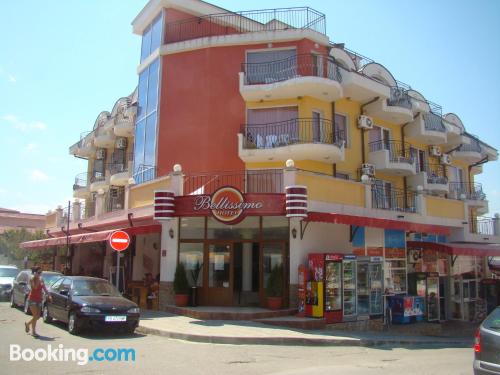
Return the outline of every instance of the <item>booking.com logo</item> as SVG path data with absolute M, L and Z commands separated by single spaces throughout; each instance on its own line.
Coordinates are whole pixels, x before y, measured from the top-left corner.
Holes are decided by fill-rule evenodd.
M 79 366 L 86 365 L 91 361 L 101 362 L 105 361 L 112 362 L 118 361 L 123 362 L 135 362 L 135 349 L 129 348 L 97 348 L 89 355 L 89 349 L 82 348 L 78 349 L 70 348 L 66 348 L 61 344 L 53 348 L 50 344 L 45 348 L 40 348 L 36 349 L 26 348 L 22 349 L 20 345 L 14 344 L 10 344 L 10 361 L 25 361 L 29 362 L 33 361 L 44 362 L 42 361 L 57 362 L 76 362 Z

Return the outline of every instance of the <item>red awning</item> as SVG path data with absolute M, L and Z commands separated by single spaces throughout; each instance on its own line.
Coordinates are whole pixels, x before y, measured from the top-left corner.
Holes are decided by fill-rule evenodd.
M 407 244 L 408 248 L 419 248 L 435 250 L 446 253 L 452 255 L 486 256 L 500 256 L 500 244 L 487 244 L 465 243 L 437 243 L 421 241 L 408 241 Z
M 309 212 L 305 221 L 333 223 L 351 225 L 389 229 L 402 230 L 423 233 L 429 233 L 443 235 L 449 235 L 450 231 L 449 227 L 437 225 L 423 224 L 405 221 L 378 218 L 332 213 Z
M 112 229 L 103 231 L 83 233 L 51 238 L 40 240 L 25 242 L 20 244 L 20 248 L 33 249 L 38 249 L 66 245 L 68 240 L 70 245 L 106 241 L 107 241 L 112 233 L 118 230 L 123 230 L 130 235 L 146 234 L 151 233 L 157 233 L 161 232 L 161 225 L 146 225 L 144 226 L 131 227 L 122 229 Z

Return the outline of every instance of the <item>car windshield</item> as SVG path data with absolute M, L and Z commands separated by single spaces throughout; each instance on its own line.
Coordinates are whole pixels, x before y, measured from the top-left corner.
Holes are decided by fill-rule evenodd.
M 20 269 L 12 268 L 0 268 L 0 277 L 16 277 L 20 271 L 18 270 Z
M 50 286 L 63 275 L 59 274 L 50 274 L 42 273 L 42 278 L 47 288 L 48 287 Z
M 108 282 L 104 280 L 73 280 L 73 295 L 84 296 L 121 296 L 117 289 L 112 285 Z
M 496 309 L 492 311 L 490 315 L 487 317 L 483 323 L 483 326 L 488 329 L 499 330 L 500 330 L 500 307 L 497 307 Z

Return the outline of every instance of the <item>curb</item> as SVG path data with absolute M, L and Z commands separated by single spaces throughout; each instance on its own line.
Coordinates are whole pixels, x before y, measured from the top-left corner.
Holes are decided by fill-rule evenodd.
M 390 345 L 411 346 L 420 346 L 424 345 L 431 346 L 464 347 L 472 347 L 472 340 L 438 340 L 430 338 L 421 340 L 405 339 L 406 338 L 398 339 L 358 339 L 354 338 L 348 339 L 308 338 L 292 337 L 240 337 L 218 336 L 210 336 L 175 332 L 140 326 L 136 330 L 136 332 L 192 342 L 218 344 L 241 345 L 270 345 L 293 346 L 351 346 L 374 347 Z

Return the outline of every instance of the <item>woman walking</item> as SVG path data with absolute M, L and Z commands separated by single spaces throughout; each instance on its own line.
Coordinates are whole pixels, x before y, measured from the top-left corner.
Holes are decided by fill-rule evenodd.
M 51 300 L 51 296 L 49 295 L 41 277 L 42 272 L 39 266 L 32 269 L 33 275 L 30 281 L 30 285 L 31 289 L 28 297 L 27 302 L 32 314 L 32 319 L 25 323 L 25 329 L 26 333 L 29 333 L 29 327 L 31 324 L 32 330 L 32 334 L 35 338 L 40 336 L 36 333 L 36 325 L 37 321 L 40 317 L 41 312 L 42 308 L 43 292 L 47 294 L 49 301 Z

